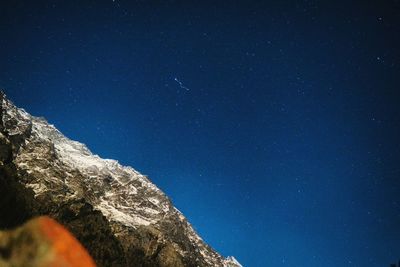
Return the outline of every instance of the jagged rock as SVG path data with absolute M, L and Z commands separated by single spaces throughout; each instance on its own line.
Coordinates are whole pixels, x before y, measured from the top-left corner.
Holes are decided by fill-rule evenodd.
M 199 237 L 185 218 L 172 204 L 168 197 L 145 176 L 130 167 L 121 166 L 117 161 L 103 159 L 91 153 L 85 145 L 68 139 L 55 128 L 44 120 L 30 115 L 22 109 L 15 107 L 4 95 L 0 93 L 0 191 L 0 227 L 7 228 L 17 225 L 31 217 L 44 214 L 56 219 L 66 226 L 81 242 L 89 251 L 99 266 L 147 266 L 151 267 L 210 266 L 236 267 L 241 266 L 233 257 L 224 258 L 216 252 Z
M 0 164 L 9 162 L 11 160 L 12 154 L 11 145 L 8 139 L 0 132 Z
M 22 226 L 14 230 L 0 232 L 0 267 L 22 267 L 26 266 L 35 267 L 51 267 L 55 266 L 72 267 L 78 266 L 85 267 L 95 267 L 95 263 L 81 244 L 61 225 L 49 217 L 43 216 L 31 220 Z

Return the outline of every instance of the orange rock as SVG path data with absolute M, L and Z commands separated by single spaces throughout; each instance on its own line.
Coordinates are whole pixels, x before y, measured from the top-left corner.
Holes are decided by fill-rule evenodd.
M 52 219 L 48 217 L 41 217 L 37 220 L 44 235 L 49 241 L 53 245 L 51 245 L 54 255 L 53 263 L 47 266 L 70 266 L 93 267 L 95 266 L 94 262 L 87 252 L 85 248 L 75 238 L 72 234 L 61 225 Z
M 80 243 L 68 230 L 51 218 L 43 216 L 31 220 L 22 226 L 12 231 L 0 232 L 0 266 L 5 267 L 11 266 L 20 267 L 24 266 L 41 267 L 95 267 L 95 263 L 86 250 Z

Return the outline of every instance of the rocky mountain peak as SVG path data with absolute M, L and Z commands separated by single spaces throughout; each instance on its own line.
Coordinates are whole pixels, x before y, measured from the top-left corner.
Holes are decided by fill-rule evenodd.
M 0 228 L 12 227 L 28 218 L 40 215 L 49 215 L 65 224 L 87 248 L 99 266 L 218 266 L 235 267 L 242 266 L 232 257 L 224 258 L 215 251 L 201 239 L 183 215 L 173 205 L 167 196 L 146 177 L 131 167 L 122 166 L 115 160 L 101 158 L 93 153 L 83 144 L 69 139 L 44 119 L 32 116 L 22 109 L 17 107 L 0 91 L 0 204 Z

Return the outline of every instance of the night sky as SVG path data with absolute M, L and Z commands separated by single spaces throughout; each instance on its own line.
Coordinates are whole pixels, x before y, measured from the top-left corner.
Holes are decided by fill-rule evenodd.
M 400 1 L 394 1 L 239 1 L 109 1 L 0 1 L 0 86 L 14 103 L 36 116 L 43 116 L 70 138 L 85 143 L 95 153 L 106 158 L 113 158 L 145 174 L 170 197 L 178 209 L 182 211 L 205 241 L 224 256 L 233 255 L 246 267 L 290 266 L 321 267 L 362 266 L 380 267 L 399 260 L 400 251 Z

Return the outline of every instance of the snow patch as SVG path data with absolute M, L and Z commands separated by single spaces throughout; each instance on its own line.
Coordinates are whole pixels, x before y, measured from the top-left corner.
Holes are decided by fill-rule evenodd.
M 126 225 L 134 227 L 134 226 L 141 225 L 149 225 L 153 222 L 142 217 L 138 215 L 135 216 L 121 211 L 113 206 L 107 201 L 103 199 L 102 199 L 100 203 L 99 204 L 95 206 L 95 208 L 101 211 L 106 217 L 110 218 L 115 221 L 120 222 Z
M 224 267 L 244 267 L 232 256 L 228 256 L 224 261 Z

